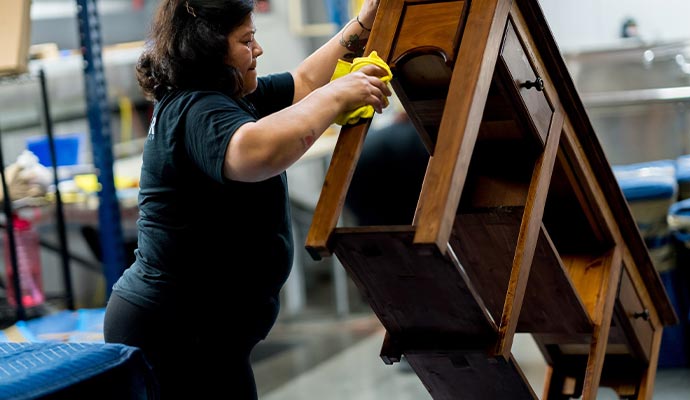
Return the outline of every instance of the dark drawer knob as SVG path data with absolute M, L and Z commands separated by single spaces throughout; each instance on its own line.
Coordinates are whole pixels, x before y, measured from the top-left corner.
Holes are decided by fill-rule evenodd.
M 633 316 L 635 318 L 641 318 L 647 321 L 650 319 L 650 314 L 648 309 L 644 309 L 643 311 L 634 313 Z
M 535 88 L 538 91 L 543 91 L 544 87 L 544 83 L 542 78 L 541 77 L 537 77 L 534 81 L 527 81 L 520 85 L 527 89 Z

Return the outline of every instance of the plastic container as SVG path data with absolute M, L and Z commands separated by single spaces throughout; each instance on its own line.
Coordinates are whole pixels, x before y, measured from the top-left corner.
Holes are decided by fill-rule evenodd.
M 621 188 L 630 208 L 631 213 L 648 248 L 653 264 L 658 272 L 663 272 L 676 267 L 675 253 L 667 218 L 670 206 L 675 202 L 678 191 L 678 183 L 676 179 L 676 160 L 658 160 L 654 161 L 622 165 L 614 165 L 612 168 L 617 181 Z
M 62 166 L 75 165 L 79 163 L 80 144 L 82 140 L 82 134 L 67 134 L 54 137 L 56 160 L 57 166 Z M 43 136 L 28 138 L 26 141 L 26 147 L 39 158 L 39 163 L 47 167 L 52 167 L 52 163 L 49 144 L 47 137 Z
M 40 253 L 40 241 L 38 232 L 32 228 L 30 221 L 21 218 L 15 217 L 13 221 L 16 253 L 17 257 L 17 267 L 19 274 L 19 280 L 21 291 L 22 305 L 26 308 L 34 307 L 43 304 L 45 300 L 44 290 L 43 290 Z M 7 231 L 3 231 L 5 262 L 7 280 L 6 284 L 7 290 L 7 299 L 9 304 L 16 307 L 16 299 L 11 258 Z

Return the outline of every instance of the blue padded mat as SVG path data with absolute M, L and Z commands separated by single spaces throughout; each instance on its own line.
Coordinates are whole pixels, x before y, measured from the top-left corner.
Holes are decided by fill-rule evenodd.
M 685 217 L 690 218 L 690 199 L 686 199 L 675 203 L 670 206 L 669 210 L 669 214 L 674 216 Z
M 690 182 L 690 155 L 684 155 L 676 158 L 676 166 L 677 170 L 676 173 L 677 181 L 680 183 Z
M 157 394 L 151 371 L 140 349 L 119 344 L 80 343 L 35 342 L 33 343 L 0 343 L 0 398 L 4 400 L 20 400 L 41 398 L 65 390 L 71 390 L 66 398 L 115 398 L 113 391 L 120 391 L 116 398 L 149 399 L 156 398 Z M 98 377 L 102 378 L 96 384 L 79 386 L 80 383 L 93 382 Z M 109 372 L 118 370 L 117 374 Z
M 668 199 L 672 198 L 677 194 L 678 188 L 678 183 L 676 179 L 676 165 L 675 160 L 661 160 L 649 162 L 639 163 L 624 165 L 616 165 L 612 167 L 615 177 L 621 188 L 627 201 L 633 201 L 657 199 Z
M 672 234 L 676 237 L 676 239 L 683 243 L 690 243 L 690 199 L 686 199 L 672 204 L 669 209 L 669 219 L 672 230 Z
M 81 309 L 74 311 L 66 310 L 60 311 L 37 318 L 17 322 L 10 328 L 0 331 L 0 342 L 38 342 L 49 341 L 72 342 L 91 342 L 104 343 L 103 332 L 103 324 L 105 308 L 97 308 L 93 309 Z

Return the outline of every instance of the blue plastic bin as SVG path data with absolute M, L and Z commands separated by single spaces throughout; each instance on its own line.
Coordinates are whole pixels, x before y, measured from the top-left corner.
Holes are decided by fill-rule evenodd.
M 66 135 L 55 136 L 54 140 L 56 155 L 57 166 L 77 165 L 80 161 L 79 157 L 80 145 L 83 135 L 81 134 L 70 134 Z M 38 157 L 39 163 L 47 167 L 52 167 L 48 138 L 44 136 L 28 138 L 26 142 L 27 149 L 33 153 Z
M 650 253 L 652 260 L 657 271 L 662 272 L 674 268 L 676 261 L 667 220 L 669 208 L 676 200 L 678 185 L 676 179 L 676 165 L 675 160 L 660 160 L 649 162 L 612 166 L 616 178 L 630 207 L 631 212 Z
M 676 248 L 677 260 L 677 269 L 660 274 L 664 285 L 680 321 L 678 325 L 665 327 L 663 332 L 661 350 L 659 358 L 659 368 L 665 368 L 686 367 L 690 365 L 690 199 L 685 199 L 675 203 L 670 207 L 668 219 Z
M 625 165 L 614 165 L 612 168 L 617 181 L 621 188 L 627 201 L 634 202 L 642 200 L 665 199 L 674 199 L 677 193 L 676 162 L 673 160 L 659 160 L 649 162 L 637 163 Z
M 677 158 L 676 162 L 677 166 L 677 173 L 676 175 L 679 187 L 679 200 L 682 200 L 690 198 L 690 155 L 684 155 Z

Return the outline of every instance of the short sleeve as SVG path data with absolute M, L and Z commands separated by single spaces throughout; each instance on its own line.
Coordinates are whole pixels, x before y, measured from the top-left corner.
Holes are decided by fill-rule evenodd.
M 237 101 L 219 92 L 198 92 L 191 103 L 185 119 L 185 135 L 184 142 L 188 155 L 203 173 L 219 183 L 226 181 L 223 175 L 223 167 L 227 146 L 233 134 L 243 125 L 249 122 L 254 122 L 259 118 L 280 110 L 291 105 L 294 97 L 294 79 L 290 73 L 278 73 L 259 78 L 257 89 L 245 99 L 254 106 L 258 115 L 254 115 L 251 109 L 244 107 Z
M 184 139 L 185 147 L 189 156 L 192 160 L 203 173 L 219 183 L 225 182 L 223 174 L 223 165 L 227 146 L 232 136 L 242 125 L 256 120 L 249 112 L 245 110 L 236 102 L 221 93 L 208 93 L 200 98 L 191 105 L 186 118 Z
M 294 97 L 294 79 L 290 73 L 282 73 L 272 74 L 262 77 L 258 81 L 258 86 L 256 91 L 246 97 L 248 101 L 252 103 L 261 117 L 266 116 L 283 109 L 291 105 Z

